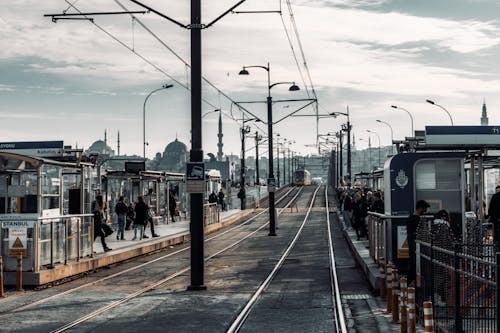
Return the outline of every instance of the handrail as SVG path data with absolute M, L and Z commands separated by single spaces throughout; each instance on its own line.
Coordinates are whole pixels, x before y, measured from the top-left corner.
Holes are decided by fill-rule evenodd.
M 89 216 L 93 216 L 93 214 L 70 214 L 68 215 L 61 215 L 50 217 L 38 217 L 37 220 L 41 221 L 48 220 L 61 219 L 66 218 L 85 217 Z

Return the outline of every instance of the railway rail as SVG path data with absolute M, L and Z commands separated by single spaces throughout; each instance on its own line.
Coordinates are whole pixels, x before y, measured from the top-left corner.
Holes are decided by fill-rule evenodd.
M 96 280 L 84 284 L 25 305 L 20 306 L 0 313 L 0 318 L 5 317 L 31 309 L 34 310 L 39 306 L 50 301 L 55 301 L 78 291 L 82 291 L 100 284 L 104 285 L 106 281 L 117 283 L 117 279 L 130 279 L 129 275 L 133 274 L 134 278 L 148 266 L 148 270 L 153 263 L 160 263 L 176 255 L 187 252 L 189 245 L 183 248 L 138 265 Z M 183 267 L 181 268 L 175 268 L 174 272 L 153 282 L 148 283 L 144 286 L 114 301 L 84 315 L 66 324 L 55 329 L 51 328 L 50 332 L 63 332 L 101 314 L 119 306 L 140 295 L 148 291 L 156 288 L 181 275 L 189 271 L 190 267 Z M 229 235 L 238 232 L 246 233 L 235 241 L 215 251 L 205 259 L 208 261 L 241 243 L 262 229 L 268 224 L 267 220 L 257 226 L 253 222 L 265 215 L 266 209 L 239 224 L 213 236 L 204 240 L 210 244 L 213 240 L 229 238 Z M 302 188 L 291 188 L 285 192 L 277 202 L 278 203 L 284 204 L 284 208 L 278 209 L 278 215 L 300 194 Z M 243 230 L 246 225 L 251 230 Z

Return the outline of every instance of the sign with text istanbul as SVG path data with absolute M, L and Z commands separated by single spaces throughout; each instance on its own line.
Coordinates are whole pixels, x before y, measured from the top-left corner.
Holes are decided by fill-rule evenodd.
M 447 146 L 488 147 L 500 149 L 500 126 L 426 126 L 426 130 L 425 141 L 426 145 Z
M 37 142 L 0 142 L 0 151 L 7 152 L 24 155 L 35 157 L 47 157 L 45 158 L 63 156 L 63 141 L 39 141 Z

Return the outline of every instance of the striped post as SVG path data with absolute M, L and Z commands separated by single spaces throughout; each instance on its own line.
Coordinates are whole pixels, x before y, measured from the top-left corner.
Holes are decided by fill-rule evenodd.
M 380 258 L 380 280 L 379 278 L 380 286 L 380 295 L 383 300 L 386 298 L 386 291 L 387 293 L 386 286 L 386 279 L 385 264 L 385 260 L 384 258 Z
M 16 291 L 24 291 L 22 287 L 22 256 L 20 253 L 17 257 L 17 263 L 16 282 Z
M 3 271 L 3 259 L 1 255 L 0 257 L 0 298 L 4 298 L 5 297 L 4 288 Z
M 391 263 L 387 264 L 386 275 L 387 296 L 387 312 L 390 313 L 392 312 L 392 272 L 393 268 Z
M 432 302 L 428 301 L 423 303 L 424 311 L 424 332 L 429 333 L 434 333 L 434 328 L 433 313 Z
M 393 299 L 392 308 L 392 318 L 395 323 L 399 322 L 399 307 L 398 300 L 399 296 L 398 279 L 398 269 L 393 269 L 393 275 L 392 286 L 393 290 L 392 295 Z
M 405 277 L 401 277 L 400 280 L 400 317 L 401 329 L 401 333 L 407 333 L 408 329 L 407 320 L 407 278 Z
M 409 329 L 410 333 L 415 333 L 416 331 L 416 317 L 415 296 L 415 288 L 411 287 L 409 288 L 408 289 L 408 313 Z

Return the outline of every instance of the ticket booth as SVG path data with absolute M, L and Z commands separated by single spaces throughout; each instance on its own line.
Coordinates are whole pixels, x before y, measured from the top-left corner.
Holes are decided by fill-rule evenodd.
M 92 165 L 88 163 L 71 163 L 5 152 L 0 152 L 0 253 L 3 257 L 7 283 L 12 283 L 12 274 L 17 268 L 17 255 L 23 255 L 23 280 L 28 284 L 36 284 L 37 275 L 44 269 L 49 269 L 56 264 L 79 259 L 93 254 L 93 224 L 90 204 L 91 200 Z

